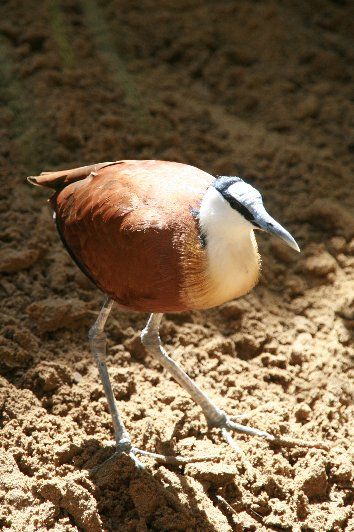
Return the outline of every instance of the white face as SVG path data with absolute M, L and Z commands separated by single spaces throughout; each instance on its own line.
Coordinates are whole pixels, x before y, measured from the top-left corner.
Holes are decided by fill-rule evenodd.
M 268 232 L 280 238 L 288 245 L 299 252 L 299 248 L 293 237 L 277 222 L 268 214 L 263 204 L 262 197 L 259 191 L 239 178 L 225 177 L 225 176 L 217 179 L 213 186 L 208 189 L 202 201 L 199 216 L 202 228 L 207 232 L 228 232 L 231 234 L 243 227 L 248 230 L 252 230 L 257 228 Z
M 250 222 L 235 209 L 231 207 L 230 203 L 225 199 L 221 193 L 211 186 L 202 201 L 199 213 L 199 219 L 204 232 L 207 234 L 213 233 L 222 234 L 224 238 L 234 238 L 234 234 L 243 229 L 248 232 L 255 228 Z M 234 198 L 238 201 L 236 197 Z

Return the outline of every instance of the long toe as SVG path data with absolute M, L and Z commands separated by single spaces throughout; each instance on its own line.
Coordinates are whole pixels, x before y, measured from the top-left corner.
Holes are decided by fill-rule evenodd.
M 222 412 L 224 414 L 219 423 L 215 423 L 214 419 L 212 420 L 207 420 L 208 425 L 221 429 L 224 436 L 232 431 L 237 432 L 251 436 L 255 436 L 267 440 L 268 442 L 277 444 L 282 446 L 295 447 L 318 448 L 328 450 L 329 446 L 323 442 L 305 440 L 296 438 L 275 436 L 269 432 L 235 422 L 229 416 Z
M 132 452 L 127 453 L 119 451 L 115 451 L 110 457 L 99 464 L 90 469 L 90 473 L 94 475 L 110 467 L 117 462 L 122 459 L 123 454 L 124 455 L 129 458 L 134 465 L 137 469 L 141 470 L 145 469 L 145 467 L 135 454 L 136 453 Z

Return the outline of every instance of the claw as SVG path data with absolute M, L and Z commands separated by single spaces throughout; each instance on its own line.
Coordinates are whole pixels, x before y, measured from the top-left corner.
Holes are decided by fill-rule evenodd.
M 249 460 L 247 458 L 244 452 L 234 440 L 231 435 L 229 430 L 227 428 L 223 428 L 222 427 L 221 432 L 227 442 L 236 452 L 240 457 L 242 461 L 249 476 L 256 478 L 258 473 L 257 472 L 253 467 Z
M 132 450 L 129 454 L 129 455 L 132 459 L 134 462 L 136 467 L 141 470 L 145 469 L 145 467 L 143 463 L 139 460 L 132 449 Z

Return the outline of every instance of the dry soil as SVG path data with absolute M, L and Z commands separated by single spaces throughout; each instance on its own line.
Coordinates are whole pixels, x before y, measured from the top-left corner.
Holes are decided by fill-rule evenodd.
M 5 531 L 121 531 L 174 530 L 224 532 L 234 530 L 353 531 L 353 469 L 350 452 L 353 448 L 353 381 L 351 333 L 354 324 L 353 107 L 350 101 L 354 55 L 352 43 L 354 14 L 350 1 L 231 1 L 9 0 L 0 3 L 0 115 L 1 213 L 0 446 L 0 528 Z M 139 474 L 126 456 L 93 474 L 91 469 L 113 454 L 107 443 L 113 436 L 111 422 L 98 374 L 88 349 L 87 332 L 99 309 L 103 296 L 90 284 L 64 251 L 52 223 L 45 190 L 31 188 L 24 177 L 41 171 L 121 158 L 156 158 L 191 163 L 214 174 L 241 175 L 261 190 L 269 211 L 293 233 L 303 250 L 300 255 L 259 234 L 264 273 L 257 288 L 244 298 L 207 312 L 165 316 L 161 336 L 170 353 L 229 414 L 251 413 L 244 421 L 275 434 L 328 442 L 330 450 L 281 447 L 244 436 L 235 436 L 253 469 L 223 441 L 217 430 L 209 431 L 198 407 L 141 347 L 138 334 L 148 316 L 114 311 L 108 323 L 108 363 L 118 404 L 136 446 L 171 455 L 214 455 L 212 462 L 168 467 L 143 458 L 147 470 Z

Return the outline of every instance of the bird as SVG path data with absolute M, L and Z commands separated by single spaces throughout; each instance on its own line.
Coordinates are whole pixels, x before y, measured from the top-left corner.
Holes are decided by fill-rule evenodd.
M 261 263 L 254 231 L 264 231 L 277 237 L 296 252 L 301 250 L 289 232 L 267 213 L 259 191 L 238 176 L 215 176 L 193 166 L 177 162 L 154 160 L 121 160 L 95 164 L 67 170 L 45 172 L 27 178 L 31 184 L 52 189 L 53 193 L 49 200 L 58 232 L 63 244 L 73 260 L 82 271 L 105 295 L 104 303 L 96 321 L 89 331 L 90 348 L 97 365 L 112 418 L 117 456 L 123 453 L 129 454 L 138 467 L 143 467 L 138 455 L 162 456 L 135 447 L 126 429 L 115 400 L 105 360 L 106 346 L 105 323 L 114 304 L 123 310 L 148 312 L 150 316 L 141 334 L 141 340 L 146 349 L 172 376 L 201 408 L 209 428 L 219 428 L 226 441 L 236 449 L 236 444 L 231 435 L 234 431 L 276 442 L 276 437 L 268 432 L 238 423 L 212 401 L 171 357 L 162 346 L 159 330 L 163 314 L 208 309 L 245 295 L 258 283 Z

